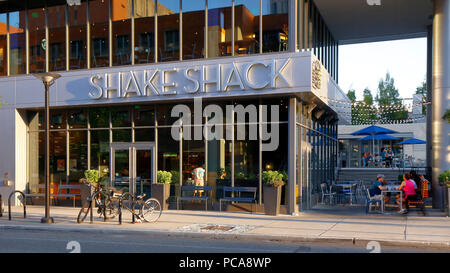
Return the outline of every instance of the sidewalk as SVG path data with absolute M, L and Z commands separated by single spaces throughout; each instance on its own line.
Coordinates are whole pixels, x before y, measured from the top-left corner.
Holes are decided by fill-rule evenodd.
M 51 216 L 55 219 L 55 224 L 41 224 L 40 220 L 44 214 L 44 206 L 27 206 L 27 218 L 23 219 L 23 207 L 13 207 L 12 212 L 12 221 L 8 221 L 8 214 L 6 210 L 0 218 L 0 230 L 7 229 L 44 230 L 90 232 L 125 233 L 130 232 L 134 233 L 139 232 L 162 236 L 200 237 L 221 239 L 260 240 L 328 242 L 349 242 L 353 240 L 359 242 L 377 241 L 381 243 L 392 245 L 409 245 L 445 248 L 450 250 L 450 218 L 445 217 L 443 213 L 435 211 L 429 211 L 426 217 L 411 211 L 407 216 L 394 214 L 393 215 L 367 214 L 358 211 L 330 210 L 314 210 L 301 213 L 297 216 L 283 215 L 278 216 L 233 212 L 178 210 L 163 211 L 159 220 L 155 223 L 131 223 L 131 214 L 124 214 L 122 226 L 116 218 L 105 222 L 94 213 L 94 223 L 90 225 L 89 221 L 77 225 L 76 218 L 80 208 L 62 207 L 51 207 Z

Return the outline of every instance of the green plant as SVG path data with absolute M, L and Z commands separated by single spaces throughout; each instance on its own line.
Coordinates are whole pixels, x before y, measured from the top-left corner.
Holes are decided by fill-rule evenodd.
M 172 180 L 172 174 L 170 172 L 166 171 L 158 171 L 157 174 L 157 182 L 159 183 L 166 184 L 170 184 Z
M 279 172 L 282 174 L 282 178 L 283 182 L 287 183 L 288 181 L 288 176 L 287 172 L 283 170 L 284 171 Z
M 100 178 L 98 170 L 86 170 L 84 173 L 85 177 L 84 179 L 80 179 L 80 183 L 84 183 L 86 184 L 88 183 L 92 185 L 97 185 L 97 182 L 98 184 Z
M 448 187 L 450 187 L 450 170 L 447 170 L 443 172 L 439 175 L 438 179 L 441 185 L 443 185 L 447 184 Z
M 179 181 L 180 175 L 178 171 L 173 170 L 169 172 L 172 174 L 172 179 L 171 183 L 175 184 L 179 184 Z
M 450 109 L 447 109 L 443 117 L 441 118 L 448 121 L 449 124 L 450 122 Z
M 404 180 L 403 175 L 404 174 L 399 174 L 398 177 L 398 181 L 402 182 Z
M 262 174 L 262 180 L 264 185 L 273 187 L 277 187 L 285 185 L 285 183 L 283 180 L 283 174 L 278 172 L 279 171 L 263 171 Z

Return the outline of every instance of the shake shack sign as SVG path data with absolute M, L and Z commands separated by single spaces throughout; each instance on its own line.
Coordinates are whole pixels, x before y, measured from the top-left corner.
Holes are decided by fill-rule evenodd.
M 118 98 L 154 96 L 175 96 L 181 94 L 217 93 L 234 91 L 255 90 L 286 88 L 292 87 L 293 75 L 292 71 L 295 58 L 285 58 L 283 59 L 261 60 L 256 60 L 249 62 L 213 63 L 186 66 L 173 67 L 169 67 L 165 64 L 160 66 L 154 66 L 150 69 L 139 69 L 123 72 L 109 72 L 100 74 L 96 74 L 90 77 L 90 84 L 89 97 L 96 100 Z

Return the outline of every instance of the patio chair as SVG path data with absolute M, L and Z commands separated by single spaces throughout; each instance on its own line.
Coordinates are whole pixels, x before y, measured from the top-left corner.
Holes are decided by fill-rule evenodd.
M 327 196 L 329 199 L 329 204 L 331 205 L 335 196 L 336 193 L 332 192 L 331 193 L 331 188 L 329 191 L 328 185 L 326 183 L 322 183 L 321 186 L 321 203 L 324 204 L 326 203 L 324 201 Z
M 380 209 L 380 214 L 381 212 L 382 200 L 371 200 L 370 197 L 369 189 L 366 189 L 366 213 L 367 215 L 370 211 L 371 212 L 372 205 L 378 206 Z

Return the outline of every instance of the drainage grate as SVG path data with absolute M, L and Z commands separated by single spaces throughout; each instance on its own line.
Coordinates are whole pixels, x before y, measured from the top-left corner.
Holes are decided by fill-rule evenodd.
M 207 226 L 199 228 L 202 230 L 219 231 L 229 231 L 233 229 L 235 227 L 229 226 L 212 225 L 209 225 Z

